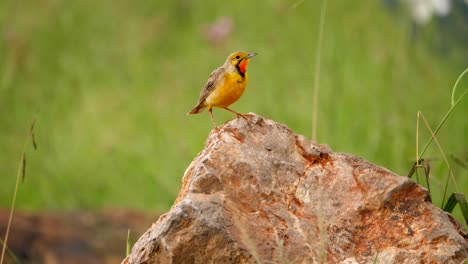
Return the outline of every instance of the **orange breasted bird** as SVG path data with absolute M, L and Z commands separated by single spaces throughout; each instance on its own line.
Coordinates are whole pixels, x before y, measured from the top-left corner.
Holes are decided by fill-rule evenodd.
M 223 108 L 237 115 L 237 117 L 242 117 L 243 115 L 229 108 L 228 107 L 239 99 L 244 92 L 248 82 L 247 68 L 250 58 L 255 57 L 256 53 L 235 52 L 228 56 L 224 64 L 220 67 L 212 72 L 209 77 L 207 82 L 202 90 L 197 104 L 187 115 L 200 113 L 207 107 L 214 127 L 217 128 L 212 112 L 213 107 Z

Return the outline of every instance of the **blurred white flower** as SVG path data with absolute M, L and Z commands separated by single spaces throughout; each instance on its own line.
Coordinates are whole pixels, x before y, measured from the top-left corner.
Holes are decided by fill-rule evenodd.
M 404 0 L 408 5 L 410 9 L 411 14 L 415 22 L 422 25 L 427 24 L 430 20 L 434 14 L 440 16 L 446 16 L 450 13 L 452 5 L 451 0 Z M 466 3 L 468 0 L 465 0 Z
M 434 11 L 438 16 L 446 16 L 450 13 L 452 5 L 451 1 L 449 0 L 432 0 Z

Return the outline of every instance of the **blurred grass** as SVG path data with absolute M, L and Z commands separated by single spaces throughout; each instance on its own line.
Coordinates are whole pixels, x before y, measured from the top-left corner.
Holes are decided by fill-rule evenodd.
M 7 207 L 11 200 L 18 157 L 32 116 L 39 110 L 36 132 L 39 149 L 28 157 L 28 176 L 18 195 L 17 208 L 29 209 L 127 207 L 161 210 L 169 208 L 178 192 L 185 169 L 203 146 L 212 126 L 207 114 L 187 117 L 185 113 L 194 105 L 209 73 L 221 64 L 230 52 L 240 50 L 260 53 L 249 66 L 250 82 L 244 97 L 232 107 L 239 112 L 253 112 L 286 124 L 297 132 L 311 136 L 313 74 L 320 5 L 314 1 L 295 2 L 286 0 L 254 1 L 241 0 L 230 2 L 207 1 L 202 4 L 188 0 L 166 1 L 63 1 L 59 0 L 25 1 L 4 0 L 0 2 L 0 106 L 0 174 L 0 206 Z M 432 49 L 430 44 L 431 30 L 412 38 L 409 20 L 389 13 L 376 1 L 367 0 L 357 2 L 329 1 L 323 43 L 318 132 L 318 141 L 329 145 L 336 151 L 353 153 L 390 169 L 401 175 L 406 175 L 414 161 L 416 113 L 420 109 L 434 128 L 450 106 L 451 87 L 466 65 L 466 50 L 456 48 L 445 51 L 443 55 Z M 459 104 L 437 137 L 446 153 L 467 156 L 468 105 L 466 101 Z M 203 28 L 222 16 L 232 17 L 235 28 L 224 46 L 215 47 L 203 37 Z M 432 160 L 434 201 L 440 200 L 447 172 L 436 148 L 432 146 L 425 155 Z M 468 171 L 454 165 L 455 175 L 463 193 L 468 193 Z M 214 110 L 218 123 L 232 119 L 232 114 Z M 422 143 L 431 135 L 426 130 L 420 135 Z M 461 80 L 460 91 L 468 84 L 468 80 Z

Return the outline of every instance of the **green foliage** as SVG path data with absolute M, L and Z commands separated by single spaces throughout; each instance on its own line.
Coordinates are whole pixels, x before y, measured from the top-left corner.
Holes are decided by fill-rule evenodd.
M 0 104 L 2 108 L 0 115 L 0 206 L 7 207 L 11 199 L 22 142 L 32 116 L 39 111 L 35 137 L 40 147 L 33 157 L 28 157 L 28 176 L 18 196 L 17 207 L 30 209 L 124 207 L 166 210 L 173 202 L 181 184 L 181 177 L 193 158 L 201 150 L 212 127 L 207 114 L 186 117 L 185 113 L 194 105 L 209 73 L 223 62 L 227 54 L 236 50 L 260 53 L 249 64 L 250 83 L 243 98 L 232 107 L 239 112 L 253 112 L 286 124 L 297 132 L 310 137 L 312 132 L 312 98 L 320 6 L 315 1 L 253 1 L 241 0 L 232 2 L 208 1 L 201 3 L 190 1 L 31 1 L 0 0 L 0 59 Z M 435 127 L 446 109 L 451 86 L 464 67 L 465 51 L 459 48 L 449 49 L 442 54 L 427 45 L 431 31 L 421 37 L 410 35 L 410 21 L 389 13 L 376 1 L 329 1 L 323 37 L 321 64 L 317 140 L 328 144 L 336 151 L 353 153 L 404 175 L 414 161 L 414 144 L 415 119 L 418 109 L 425 114 L 431 127 Z M 446 152 L 458 156 L 467 151 L 468 107 L 466 100 L 459 103 L 437 136 Z M 431 144 L 424 155 L 432 159 L 431 166 L 433 200 L 442 200 L 446 171 L 437 149 Z M 223 45 L 215 45 L 204 38 L 205 27 L 222 16 L 233 18 L 234 30 Z M 468 171 L 454 165 L 454 174 L 463 194 L 468 192 Z M 214 109 L 218 124 L 233 118 L 233 114 Z M 421 141 L 430 140 L 431 134 L 422 130 Z M 461 91 L 467 84 L 467 80 L 460 80 Z
M 468 204 L 465 195 L 462 193 L 453 193 L 448 200 L 443 210 L 450 213 L 452 212 L 457 204 L 459 204 L 461 210 L 465 220 L 465 222 L 468 226 Z
M 429 125 L 423 114 L 419 110 L 417 114 L 416 131 L 416 161 L 413 165 L 407 177 L 412 177 L 413 174 L 416 174 L 417 181 L 419 182 L 418 169 L 424 169 L 424 173 L 426 178 L 426 183 L 429 193 L 431 193 L 429 176 L 430 178 L 430 162 L 422 158 L 425 152 L 433 141 L 439 150 L 440 155 L 443 159 L 449 175 L 446 179 L 441 208 L 448 212 L 452 213 L 455 206 L 458 202 L 460 204 L 460 208 L 466 223 L 468 224 L 468 209 L 465 197 L 463 193 L 458 193 L 459 191 L 458 185 L 449 162 L 445 153 L 437 138 L 437 134 L 456 107 L 467 93 L 468 89 L 464 90 L 459 97 L 455 101 L 455 97 L 459 82 L 468 71 L 468 67 L 461 74 L 456 81 L 452 91 L 451 102 L 449 110 L 442 119 L 434 131 Z M 419 152 L 419 125 L 420 117 L 425 125 L 431 136 L 430 138 L 421 152 Z M 445 205 L 444 204 L 449 184 L 451 178 L 454 186 L 454 187 L 457 192 L 453 193 Z M 455 158 L 455 162 L 460 161 Z

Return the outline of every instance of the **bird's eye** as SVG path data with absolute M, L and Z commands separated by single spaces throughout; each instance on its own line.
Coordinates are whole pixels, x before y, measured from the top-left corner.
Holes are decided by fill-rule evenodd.
M 234 58 L 239 59 L 240 59 L 240 56 L 238 55 Z

